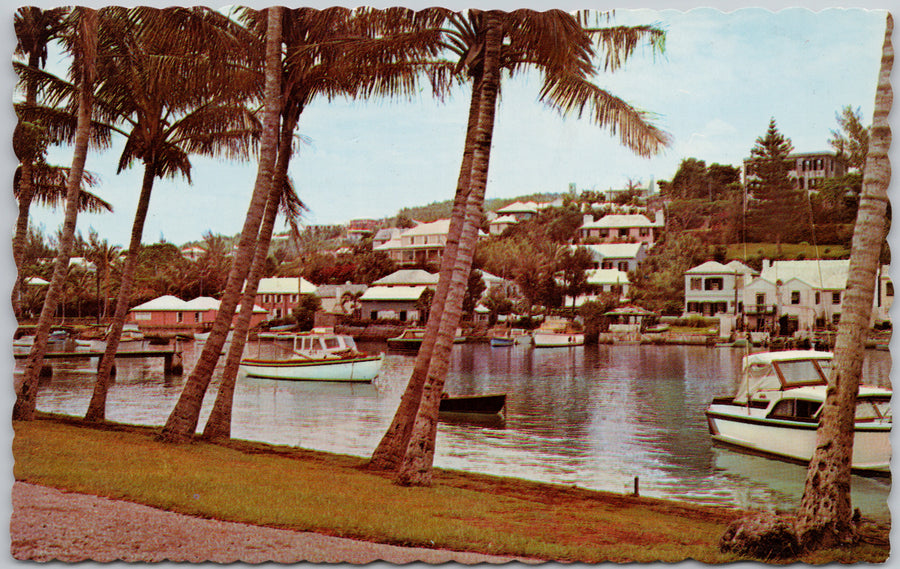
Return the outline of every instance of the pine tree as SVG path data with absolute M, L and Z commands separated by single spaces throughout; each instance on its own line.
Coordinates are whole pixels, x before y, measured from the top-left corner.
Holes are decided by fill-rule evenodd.
M 767 241 L 775 241 L 779 255 L 783 240 L 789 237 L 794 220 L 804 219 L 805 205 L 803 190 L 798 189 L 789 175 L 791 167 L 788 158 L 793 149 L 791 141 L 779 132 L 773 116 L 765 136 L 757 138 L 755 146 L 751 150 L 752 160 L 749 167 L 747 188 L 751 199 L 748 205 L 748 225 L 755 225 L 762 233 Z

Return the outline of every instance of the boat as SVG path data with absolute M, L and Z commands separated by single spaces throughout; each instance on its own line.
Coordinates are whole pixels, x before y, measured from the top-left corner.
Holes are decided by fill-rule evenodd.
M 449 396 L 445 394 L 441 397 L 439 408 L 439 413 L 458 413 L 484 415 L 492 415 L 500 413 L 505 406 L 506 400 L 506 393 L 502 394 L 490 394 L 466 396 Z
M 454 344 L 459 344 L 466 343 L 468 339 L 464 334 L 462 329 L 458 328 L 456 331 L 453 341 Z
M 810 350 L 787 350 L 751 354 L 744 357 L 740 385 L 734 397 L 714 398 L 706 411 L 709 432 L 714 443 L 752 453 L 794 462 L 808 463 L 815 449 L 816 429 L 826 394 L 827 382 L 833 363 L 833 353 Z M 889 475 L 891 450 L 890 435 L 892 420 L 890 404 L 892 390 L 873 386 L 859 385 L 851 468 L 856 472 Z
M 307 333 L 297 333 L 293 335 L 293 357 L 279 360 L 246 358 L 241 360 L 241 368 L 248 376 L 275 379 L 309 381 L 371 382 L 379 375 L 383 361 L 383 355 L 373 356 L 358 351 L 352 336 L 335 334 L 329 331 L 315 330 Z
M 407 328 L 399 336 L 386 339 L 388 347 L 395 350 L 414 351 L 418 351 L 424 339 L 425 329 L 421 328 Z
M 532 340 L 535 347 L 566 347 L 579 346 L 584 344 L 584 334 L 579 332 L 549 331 L 536 330 L 532 335 Z
M 530 344 L 532 341 L 532 337 L 529 331 L 524 329 L 518 328 L 512 328 L 509 333 L 510 337 L 514 340 L 516 344 Z
M 137 324 L 131 324 L 125 323 L 122 328 L 119 340 L 119 342 L 140 341 L 144 340 L 144 333 L 139 328 Z M 107 330 L 107 336 L 112 328 L 112 324 Z
M 514 338 L 507 336 L 496 335 L 498 336 L 492 336 L 489 341 L 492 347 L 507 347 L 515 345 L 516 342 Z

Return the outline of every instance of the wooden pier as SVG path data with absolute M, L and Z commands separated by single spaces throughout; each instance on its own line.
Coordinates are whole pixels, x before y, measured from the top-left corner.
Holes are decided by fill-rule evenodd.
M 163 358 L 164 375 L 181 375 L 183 370 L 181 360 L 182 356 L 180 351 L 173 350 L 118 351 L 115 356 L 118 359 Z M 44 360 L 62 359 L 70 360 L 98 358 L 98 363 L 104 352 L 100 351 L 75 351 L 73 352 L 46 352 L 44 355 Z M 17 353 L 13 355 L 17 359 L 28 359 L 28 353 Z M 115 367 L 113 367 L 113 374 L 115 374 Z

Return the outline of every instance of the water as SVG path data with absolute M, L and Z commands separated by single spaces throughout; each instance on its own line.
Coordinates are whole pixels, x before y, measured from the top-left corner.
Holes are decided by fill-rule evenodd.
M 632 491 L 635 477 L 639 477 L 640 495 L 771 510 L 793 509 L 799 503 L 805 477 L 804 467 L 712 447 L 703 411 L 712 397 L 734 393 L 743 350 L 694 346 L 604 345 L 573 348 L 491 347 L 486 344 L 454 345 L 446 390 L 453 395 L 507 392 L 505 421 L 440 423 L 435 466 L 625 493 Z M 388 352 L 381 377 L 372 385 L 277 381 L 239 376 L 235 396 L 232 437 L 368 457 L 390 423 L 414 363 L 414 356 Z M 156 426 L 164 424 L 186 378 L 163 378 L 161 360 L 118 360 L 118 377 L 109 394 L 107 417 L 114 421 Z M 56 365 L 53 379 L 43 382 L 38 395 L 38 410 L 83 416 L 93 388 L 95 360 Z M 889 522 L 890 480 L 853 476 L 853 502 L 867 517 Z M 864 372 L 865 382 L 890 386 L 890 353 L 868 350 Z M 279 356 L 284 350 L 273 345 L 250 343 L 245 354 Z M 185 369 L 190 370 L 202 344 L 184 343 Z M 205 399 L 200 425 L 205 424 L 218 384 L 218 372 Z M 359 346 L 367 351 L 385 351 L 384 343 Z

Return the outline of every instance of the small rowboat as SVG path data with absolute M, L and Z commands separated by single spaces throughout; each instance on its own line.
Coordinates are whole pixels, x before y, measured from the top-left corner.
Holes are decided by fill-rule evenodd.
M 515 339 L 511 337 L 499 336 L 494 336 L 490 338 L 490 345 L 493 347 L 507 347 L 512 346 L 516 343 Z
M 490 415 L 500 413 L 505 406 L 506 398 L 506 394 L 496 394 L 465 396 L 451 397 L 445 394 L 440 401 L 439 411 L 442 413 L 462 413 L 469 414 Z
M 424 339 L 425 334 L 425 330 L 420 328 L 407 328 L 398 336 L 386 340 L 388 347 L 395 350 L 414 351 L 418 351 Z

